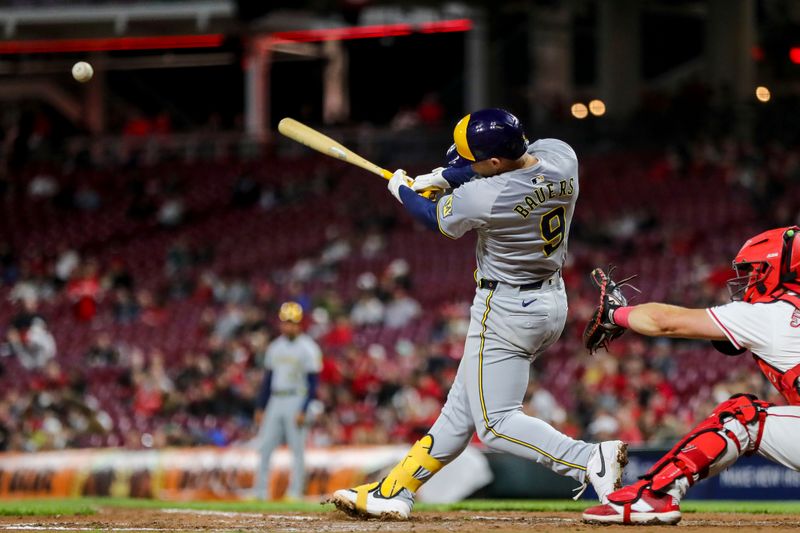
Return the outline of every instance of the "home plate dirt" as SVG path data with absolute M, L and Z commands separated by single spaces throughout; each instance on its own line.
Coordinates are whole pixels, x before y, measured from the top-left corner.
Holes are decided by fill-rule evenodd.
M 407 522 L 355 521 L 337 512 L 307 513 L 271 513 L 204 511 L 173 509 L 125 509 L 105 508 L 90 516 L 23 517 L 5 516 L 0 518 L 0 531 L 173 531 L 256 531 L 313 533 L 382 531 L 389 532 L 436 533 L 467 531 L 488 531 L 495 533 L 531 531 L 540 532 L 591 531 L 632 533 L 643 530 L 670 531 L 664 527 L 593 526 L 582 523 L 578 513 L 498 512 L 453 511 L 449 512 L 420 512 Z M 800 520 L 794 515 L 718 513 L 688 513 L 678 527 L 682 531 L 704 532 L 709 531 L 720 532 L 740 528 L 747 532 L 759 532 L 800 531 Z

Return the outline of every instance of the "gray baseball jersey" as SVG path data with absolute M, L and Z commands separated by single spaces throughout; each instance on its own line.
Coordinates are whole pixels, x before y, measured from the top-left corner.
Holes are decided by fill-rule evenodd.
M 299 395 L 305 395 L 307 384 L 307 374 L 320 372 L 322 365 L 322 355 L 319 346 L 307 335 L 301 334 L 292 339 L 281 335 L 271 343 L 266 352 L 264 363 L 266 368 L 272 371 L 271 389 L 273 393 L 284 393 L 293 392 Z
M 440 200 L 437 207 L 437 219 L 440 231 L 448 237 L 459 238 L 472 228 L 478 232 L 477 253 L 478 277 L 519 285 L 547 278 L 562 267 L 566 256 L 569 231 L 579 188 L 577 155 L 569 145 L 557 139 L 541 139 L 532 144 L 527 151 L 540 160 L 534 166 L 491 177 L 476 179 L 465 184 Z

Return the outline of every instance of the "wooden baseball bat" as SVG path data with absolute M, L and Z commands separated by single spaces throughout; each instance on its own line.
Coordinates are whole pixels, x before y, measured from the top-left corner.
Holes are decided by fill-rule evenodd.
M 281 134 L 297 142 L 326 155 L 352 164 L 389 180 L 393 176 L 392 172 L 379 166 L 357 154 L 343 145 L 318 131 L 292 118 L 284 118 L 279 122 L 278 129 Z M 429 199 L 433 196 L 434 191 L 424 191 L 421 195 Z
M 279 122 L 278 129 L 281 134 L 297 142 L 324 154 L 344 161 L 383 177 L 388 180 L 394 174 L 357 154 L 343 145 L 318 131 L 302 123 L 291 118 L 284 118 Z

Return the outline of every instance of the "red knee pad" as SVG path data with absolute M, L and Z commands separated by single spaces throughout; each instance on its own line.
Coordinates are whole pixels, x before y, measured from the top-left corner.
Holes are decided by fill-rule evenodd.
M 695 476 L 700 480 L 708 475 L 708 470 L 712 463 L 725 452 L 727 442 L 720 432 L 725 432 L 740 449 L 740 443 L 734 434 L 724 428 L 724 423 L 733 417 L 744 426 L 757 421 L 761 424 L 759 428 L 759 437 L 754 444 L 754 449 L 758 448 L 763 421 L 766 413 L 766 408 L 773 405 L 762 401 L 751 395 L 736 395 L 718 405 L 711 414 L 678 443 L 642 477 L 651 481 L 653 490 L 662 490 L 680 476 L 685 476 L 691 485 L 695 482 Z

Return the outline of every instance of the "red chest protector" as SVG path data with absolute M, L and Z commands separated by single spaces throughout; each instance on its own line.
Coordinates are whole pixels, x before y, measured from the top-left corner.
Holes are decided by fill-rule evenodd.
M 800 364 L 784 372 L 779 371 L 755 355 L 753 356 L 762 372 L 770 382 L 781 394 L 787 401 L 791 405 L 800 406 L 800 392 L 797 385 L 797 380 L 800 375 Z
M 800 406 L 800 391 L 798 387 L 797 381 L 800 376 L 800 364 L 799 364 L 785 372 L 781 372 L 755 355 L 753 356 L 762 372 L 770 382 L 781 394 L 787 401 L 791 405 L 796 405 Z M 777 294 L 772 295 L 773 299 L 784 301 L 794 306 L 796 310 L 794 316 L 796 317 L 800 308 L 800 286 L 796 283 L 786 283 Z M 792 326 L 797 327 L 794 323 L 795 318 L 793 316 Z

